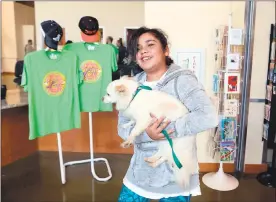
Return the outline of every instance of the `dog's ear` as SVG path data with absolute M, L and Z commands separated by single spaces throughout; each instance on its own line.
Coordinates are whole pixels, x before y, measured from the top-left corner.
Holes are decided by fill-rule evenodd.
M 117 85 L 115 88 L 116 92 L 118 92 L 120 94 L 125 94 L 127 89 L 125 85 L 121 84 L 123 85 Z
M 135 80 L 134 77 L 128 77 L 129 80 Z
M 123 75 L 125 76 L 121 76 L 120 79 L 125 80 L 129 78 L 129 76 L 127 75 Z
M 125 75 L 120 78 L 123 80 L 134 80 L 134 77 L 131 77 L 127 75 Z

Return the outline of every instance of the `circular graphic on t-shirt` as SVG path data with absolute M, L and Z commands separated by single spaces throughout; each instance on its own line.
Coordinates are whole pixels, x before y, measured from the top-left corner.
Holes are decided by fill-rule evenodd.
M 62 73 L 58 72 L 51 72 L 47 74 L 46 75 L 43 80 L 43 87 L 47 94 L 53 96 L 57 96 L 62 94 L 65 88 L 66 82 L 65 76 Z
M 84 82 L 91 83 L 98 81 L 101 77 L 102 73 L 102 68 L 99 63 L 93 60 L 85 60 L 81 65 L 81 69 L 83 73 L 84 78 Z

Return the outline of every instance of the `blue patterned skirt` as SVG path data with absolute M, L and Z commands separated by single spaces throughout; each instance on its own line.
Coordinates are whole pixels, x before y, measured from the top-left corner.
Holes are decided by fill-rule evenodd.
M 119 202 L 150 202 L 150 199 L 143 197 L 133 192 L 124 185 L 122 187 L 118 201 Z M 191 195 L 189 196 L 181 196 L 175 197 L 163 198 L 158 201 L 163 202 L 190 202 Z

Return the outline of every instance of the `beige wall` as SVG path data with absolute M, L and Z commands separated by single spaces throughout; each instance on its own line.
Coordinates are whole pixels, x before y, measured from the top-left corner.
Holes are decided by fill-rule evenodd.
M 24 57 L 24 45 L 26 44 L 26 40 L 24 43 L 22 36 L 23 36 L 22 27 L 24 25 L 35 25 L 34 20 L 35 22 L 34 13 L 34 8 L 17 3 L 13 2 L 2 2 L 2 51 L 1 55 L 2 59 L 2 72 L 14 72 L 15 64 L 17 60 L 22 60 Z
M 228 22 L 228 15 L 231 11 L 233 15 L 232 23 L 235 28 L 243 28 L 245 3 L 229 1 L 227 2 L 177 2 L 172 2 L 70 2 L 35 2 L 35 9 L 37 41 L 38 48 L 40 49 L 42 44 L 40 28 L 40 23 L 45 20 L 54 19 L 66 29 L 66 40 L 80 41 L 78 22 L 81 17 L 85 15 L 90 15 L 95 17 L 99 20 L 100 26 L 105 26 L 106 36 L 111 35 L 116 39 L 123 36 L 124 26 L 138 26 L 145 25 L 151 27 L 158 27 L 164 30 L 168 34 L 172 52 L 177 48 L 204 48 L 206 52 L 205 65 L 206 70 L 205 79 L 205 85 L 207 90 L 211 89 L 211 79 L 214 72 L 214 30 L 220 25 L 226 25 Z M 268 39 L 270 23 L 274 22 L 274 2 L 258 2 L 257 6 L 253 64 L 251 95 L 252 98 L 264 98 L 265 84 L 267 69 Z M 263 109 L 263 104 L 250 103 L 250 107 L 248 129 L 246 153 L 246 163 L 251 164 L 257 164 L 261 163 L 262 149 L 262 143 L 261 139 L 262 131 Z M 203 133 L 198 136 L 199 156 L 200 162 L 217 162 L 206 154 L 208 133 Z M 261 77 L 257 79 L 257 75 Z M 260 90 L 256 89 L 260 86 Z
M 227 2 L 145 2 L 145 22 L 146 26 L 154 27 L 158 27 L 162 29 L 168 34 L 171 45 L 171 53 L 176 48 L 203 48 L 206 50 L 205 61 L 206 66 L 205 85 L 207 90 L 211 89 L 213 69 L 214 65 L 214 29 L 220 25 L 228 23 L 228 13 L 232 11 L 233 15 L 232 23 L 234 28 L 243 28 L 244 24 L 244 16 L 245 2 L 232 2 Z M 254 49 L 251 86 L 251 98 L 265 98 L 265 85 L 267 69 L 269 34 L 270 24 L 274 22 L 275 9 L 274 2 L 258 2 L 257 6 Z M 264 109 L 264 104 L 255 103 L 251 103 L 249 107 L 249 113 L 248 130 L 245 163 L 250 164 L 257 164 L 261 163 L 263 144 L 261 140 Z M 201 133 L 198 138 L 199 158 L 200 162 L 211 162 L 215 161 L 209 157 L 206 152 L 208 133 Z M 159 8 L 156 10 L 157 4 Z
M 144 2 L 134 2 L 136 1 L 128 2 L 127 1 L 121 2 L 99 2 L 95 1 L 87 2 L 75 2 L 35 2 L 36 29 L 37 37 L 37 47 L 40 49 L 43 43 L 41 39 L 40 24 L 42 21 L 49 20 L 54 20 L 58 22 L 61 26 L 65 28 L 66 36 L 66 40 L 80 41 L 80 31 L 78 27 L 78 23 L 81 17 L 88 15 L 95 17 L 98 19 L 100 26 L 104 27 L 106 32 L 106 36 L 111 35 L 114 39 L 113 44 L 119 37 L 124 38 L 124 26 L 140 26 L 144 24 Z
M 168 34 L 171 47 L 171 53 L 173 53 L 176 48 L 201 48 L 205 49 L 205 85 L 207 90 L 211 89 L 212 81 L 212 74 L 215 72 L 214 67 L 214 52 L 215 44 L 214 39 L 215 29 L 221 25 L 227 25 L 228 21 L 228 15 L 231 11 L 233 15 L 232 21 L 233 27 L 243 28 L 245 2 L 188 2 L 182 1 L 184 2 L 145 2 L 145 25 L 151 27 L 158 27 L 164 30 Z M 218 159 L 212 159 L 207 153 L 208 132 L 199 134 L 197 142 L 198 144 L 198 156 L 200 162 L 214 162 Z M 156 10 L 157 4 L 159 8 Z
M 22 26 L 29 25 L 35 26 L 35 21 L 34 8 L 29 6 L 24 5 L 19 3 L 15 3 L 15 8 L 14 6 L 15 13 L 14 11 L 15 17 L 16 32 L 17 52 L 17 56 L 20 60 L 24 59 L 25 52 L 24 51 L 25 46 L 27 43 L 26 37 L 23 36 L 26 34 L 28 33 L 23 33 L 24 30 Z M 29 33 L 29 38 L 33 40 L 33 44 L 35 44 L 34 30 L 33 33 Z
M 269 44 L 270 24 L 275 23 L 275 2 L 271 1 L 271 2 L 268 1 L 264 2 L 258 1 L 256 9 L 256 17 L 255 28 L 253 60 L 251 85 L 250 98 L 258 98 L 265 99 L 266 81 L 269 50 Z M 250 103 L 249 108 L 248 129 L 247 133 L 246 162 L 253 164 L 260 163 L 262 160 L 263 142 L 261 141 L 262 137 L 263 128 L 264 108 L 264 103 Z
M 233 14 L 232 23 L 234 27 L 238 27 L 243 28 L 244 10 L 244 2 L 206 2 L 172 2 L 165 1 L 161 2 L 145 2 L 145 25 L 151 27 L 158 27 L 164 30 L 168 35 L 171 48 L 171 52 L 172 54 L 176 48 L 204 48 L 205 50 L 206 69 L 205 82 L 207 89 L 211 89 L 212 75 L 214 71 L 214 38 L 215 30 L 218 26 L 228 24 L 228 15 L 232 10 Z M 157 4 L 159 8 L 156 9 Z
M 17 58 L 17 50 L 16 37 L 15 18 L 14 7 L 15 3 L 13 2 L 1 2 L 2 4 L 2 32 L 1 36 L 2 44 L 2 51 L 1 55 L 2 61 L 2 72 L 14 72 L 15 62 L 16 64 Z

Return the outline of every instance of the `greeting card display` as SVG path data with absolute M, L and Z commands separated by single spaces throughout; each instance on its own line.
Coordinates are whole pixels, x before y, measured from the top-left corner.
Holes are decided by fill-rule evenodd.
M 224 161 L 225 162 L 233 163 L 236 154 L 237 122 L 239 118 L 238 112 L 240 95 L 240 81 L 241 59 L 243 58 L 244 48 L 242 45 L 243 41 L 243 33 L 242 29 L 237 29 L 233 28 L 231 22 L 232 14 L 229 14 L 229 25 L 216 30 L 216 50 L 214 59 L 215 65 L 215 71 L 212 76 L 214 94 L 219 100 L 218 107 L 219 111 L 218 113 L 219 119 L 218 132 L 213 139 L 215 147 L 213 150 L 219 151 L 220 159 L 220 166 L 218 172 L 205 174 L 202 179 L 204 184 L 214 189 L 221 191 L 229 191 L 237 188 L 239 183 L 236 178 L 228 174 L 224 173 L 223 168 Z M 212 155 L 213 159 L 216 155 Z
M 241 29 L 237 29 L 231 28 L 229 31 L 229 41 L 230 45 L 242 45 L 243 43 L 243 30 Z
M 226 101 L 225 99 L 224 108 L 224 115 L 227 117 L 236 117 L 238 113 L 238 100 L 236 99 L 227 99 Z
M 228 32 L 228 28 L 224 26 L 222 26 L 218 28 L 215 31 L 215 38 L 216 50 L 220 52 L 220 51 L 224 50 L 225 44 L 224 45 L 225 37 L 226 33 Z
M 237 127 L 236 121 L 235 118 L 222 118 L 220 124 L 220 132 L 221 140 L 224 141 L 234 141 L 236 137 L 237 133 L 236 127 Z
M 214 93 L 218 93 L 220 88 L 219 89 L 220 85 L 219 76 L 218 74 L 214 74 L 213 77 L 213 91 Z
M 225 93 L 230 94 L 235 94 L 240 93 L 240 74 L 238 73 L 225 73 L 224 87 Z
M 220 149 L 221 161 L 233 161 L 235 157 L 235 142 L 233 141 L 227 141 L 223 142 L 220 142 Z
M 237 70 L 239 69 L 240 61 L 240 55 L 237 53 L 231 53 L 233 54 L 228 54 L 227 57 L 227 70 Z

